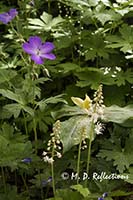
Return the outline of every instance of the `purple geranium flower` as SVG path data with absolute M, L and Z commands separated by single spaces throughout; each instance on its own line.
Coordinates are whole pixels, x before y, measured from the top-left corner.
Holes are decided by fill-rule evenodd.
M 21 160 L 22 162 L 27 163 L 31 163 L 32 159 L 30 158 L 23 158 L 25 159 Z
M 104 193 L 103 193 L 102 197 L 103 195 L 103 199 L 104 198 L 108 196 L 108 193 L 106 192 Z
M 11 21 L 11 20 L 15 18 L 15 17 L 18 13 L 16 9 L 10 9 L 9 12 L 1 13 L 0 16 L 0 21 L 4 23 L 5 24 L 6 24 Z
M 52 182 L 52 177 L 50 177 L 46 180 L 42 180 L 42 186 L 46 186 L 48 183 Z
M 31 59 L 37 64 L 43 64 L 44 60 L 45 59 L 54 60 L 56 58 L 54 54 L 50 52 L 56 47 L 52 44 L 54 43 L 48 42 L 42 43 L 41 38 L 37 36 L 33 36 L 29 38 L 29 41 L 24 43 L 22 47 L 23 47 L 23 50 L 27 53 L 31 55 Z

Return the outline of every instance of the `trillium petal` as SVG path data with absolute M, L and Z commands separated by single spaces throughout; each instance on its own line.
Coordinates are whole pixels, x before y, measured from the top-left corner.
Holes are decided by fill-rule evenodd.
M 41 57 L 44 58 L 51 60 L 57 59 L 56 58 L 56 56 L 54 54 L 50 53 L 45 53 L 47 54 L 42 54 Z
M 36 49 L 40 48 L 42 44 L 41 38 L 37 36 L 31 36 L 29 39 L 29 43 L 31 47 L 31 48 Z
M 53 43 L 49 42 L 45 42 L 41 47 L 41 52 L 44 53 L 48 53 L 54 49 L 55 47 Z
M 43 60 L 39 55 L 33 54 L 32 56 L 31 54 L 31 59 L 37 64 L 43 64 L 44 61 Z
M 83 103 L 83 108 L 88 109 L 91 107 L 91 102 L 92 102 L 88 95 L 86 93 L 86 97 Z
M 75 97 L 71 97 L 71 99 L 74 103 L 75 104 L 81 108 L 83 108 L 83 104 L 84 102 L 81 98 Z
M 23 44 L 22 47 L 25 52 L 29 54 L 35 54 L 35 52 L 36 48 L 32 48 L 30 44 L 27 42 Z

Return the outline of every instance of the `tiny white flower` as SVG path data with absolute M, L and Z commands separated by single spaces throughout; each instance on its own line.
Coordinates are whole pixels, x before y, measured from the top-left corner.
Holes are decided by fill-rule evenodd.
M 114 78 L 117 76 L 114 74 L 112 74 L 111 77 Z
M 57 140 L 56 143 L 59 144 L 60 144 L 60 140 Z
M 49 158 L 50 157 L 47 156 L 43 157 L 44 162 L 48 162 Z
M 57 157 L 60 158 L 62 157 L 61 153 L 57 152 Z
M 50 151 L 50 147 L 48 147 L 47 150 Z
M 51 164 L 55 161 L 54 160 L 52 157 L 48 159 L 48 163 Z
M 62 147 L 58 146 L 58 149 L 61 150 L 61 148 Z
M 94 129 L 96 134 L 99 135 L 100 134 L 104 134 L 102 133 L 104 126 L 103 128 L 103 124 L 99 122 L 97 122 L 96 126 L 95 124 L 95 129 Z
M 47 155 L 47 152 L 43 151 L 42 155 L 45 156 Z

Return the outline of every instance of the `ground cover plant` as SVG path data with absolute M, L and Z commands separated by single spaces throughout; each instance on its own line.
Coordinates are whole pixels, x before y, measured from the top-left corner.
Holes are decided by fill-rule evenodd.
M 0 200 L 42 200 L 46 199 L 65 200 L 133 200 L 133 110 L 132 93 L 133 73 L 132 69 L 133 57 L 133 4 L 132 0 L 17 0 L 0 0 L 0 103 Z

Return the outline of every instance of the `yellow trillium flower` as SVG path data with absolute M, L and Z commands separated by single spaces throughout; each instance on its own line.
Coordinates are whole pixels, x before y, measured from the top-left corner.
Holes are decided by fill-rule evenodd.
M 92 102 L 88 95 L 86 93 L 85 98 L 84 100 L 80 98 L 76 97 L 71 97 L 71 98 L 74 103 L 75 104 L 81 108 L 86 109 L 90 109 L 91 105 L 91 101 Z

